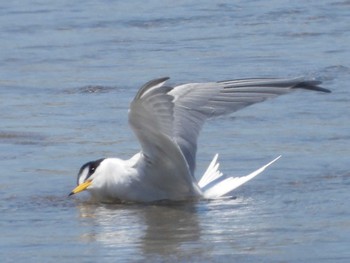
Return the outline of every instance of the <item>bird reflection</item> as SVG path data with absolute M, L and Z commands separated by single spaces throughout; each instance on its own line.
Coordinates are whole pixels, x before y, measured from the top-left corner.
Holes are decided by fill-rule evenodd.
M 98 242 L 107 247 L 132 249 L 132 253 L 136 253 L 143 257 L 159 257 L 170 256 L 176 258 L 190 256 L 194 245 L 199 247 L 195 248 L 200 250 L 198 243 L 201 233 L 201 229 L 197 218 L 198 214 L 196 203 L 186 202 L 182 202 L 152 205 L 143 205 L 139 204 L 131 205 L 116 204 L 110 205 L 99 205 L 87 202 L 77 204 L 82 221 L 92 227 L 89 232 L 80 237 L 87 242 Z
M 142 238 L 142 249 L 145 254 L 154 255 L 180 255 L 186 254 L 186 250 L 181 245 L 192 243 L 192 244 L 200 238 L 200 227 L 198 221 L 196 207 L 193 203 L 189 203 L 185 204 L 183 203 L 170 206 L 156 206 L 150 207 L 144 217 L 144 222 L 146 223 L 147 227 L 145 234 Z

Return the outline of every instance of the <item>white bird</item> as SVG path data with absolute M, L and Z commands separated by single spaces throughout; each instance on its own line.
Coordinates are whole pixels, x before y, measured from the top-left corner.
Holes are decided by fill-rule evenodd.
M 233 190 L 253 178 L 278 159 L 278 157 L 249 175 L 241 177 L 226 177 L 219 170 L 218 155 L 216 154 L 203 176 L 197 181 L 195 175 L 197 141 L 200 130 L 207 119 L 234 112 L 247 106 L 280 95 L 288 93 L 296 89 L 305 89 L 326 92 L 331 92 L 318 86 L 321 82 L 313 80 L 295 79 L 276 79 L 266 78 L 244 79 L 204 83 L 191 83 L 172 87 L 163 85 L 169 77 L 152 80 L 142 86 L 131 103 L 129 111 L 129 123 L 141 145 L 141 151 L 128 160 L 124 160 L 116 158 L 104 158 L 84 164 L 79 171 L 77 181 L 78 186 L 68 195 L 75 194 L 87 189 L 94 199 L 101 202 L 150 202 L 164 200 L 182 201 L 180 200 L 213 199 L 230 195 Z

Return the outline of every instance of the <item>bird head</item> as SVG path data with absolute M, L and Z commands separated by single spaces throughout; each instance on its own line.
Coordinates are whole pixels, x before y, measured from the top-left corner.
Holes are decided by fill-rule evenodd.
M 92 187 L 95 178 L 98 174 L 99 172 L 100 164 L 106 159 L 102 158 L 95 161 L 92 161 L 85 164 L 80 168 L 77 178 L 77 187 L 73 189 L 69 196 L 83 191 L 87 189 Z

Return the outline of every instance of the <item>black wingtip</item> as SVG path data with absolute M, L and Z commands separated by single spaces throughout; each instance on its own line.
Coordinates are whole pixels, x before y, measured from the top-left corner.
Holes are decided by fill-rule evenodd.
M 294 86 L 293 88 L 297 88 L 316 91 L 327 93 L 331 93 L 331 90 L 321 87 L 318 85 L 322 83 L 321 81 L 303 81 Z
M 164 77 L 162 78 L 154 79 L 149 81 L 142 86 L 139 90 L 135 97 L 135 99 L 137 99 L 141 98 L 143 94 L 147 92 L 149 89 L 166 81 L 171 78 L 167 77 Z

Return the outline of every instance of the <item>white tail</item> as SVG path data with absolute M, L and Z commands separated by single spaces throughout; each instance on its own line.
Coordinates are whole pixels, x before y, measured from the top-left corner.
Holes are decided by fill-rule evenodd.
M 218 154 L 216 154 L 213 159 L 206 171 L 200 180 L 198 184 L 203 192 L 204 198 L 212 199 L 222 197 L 229 193 L 243 184 L 247 182 L 265 170 L 269 166 L 280 158 L 282 156 L 279 156 L 267 164 L 263 166 L 257 170 L 253 172 L 248 175 L 241 177 L 230 177 L 226 178 L 219 170 L 219 163 L 217 162 Z
M 202 177 L 198 183 L 198 184 L 201 189 L 205 187 L 205 186 L 209 184 L 213 181 L 217 179 L 223 175 L 219 170 L 219 163 L 217 162 L 218 156 L 216 153 L 213 159 Z

